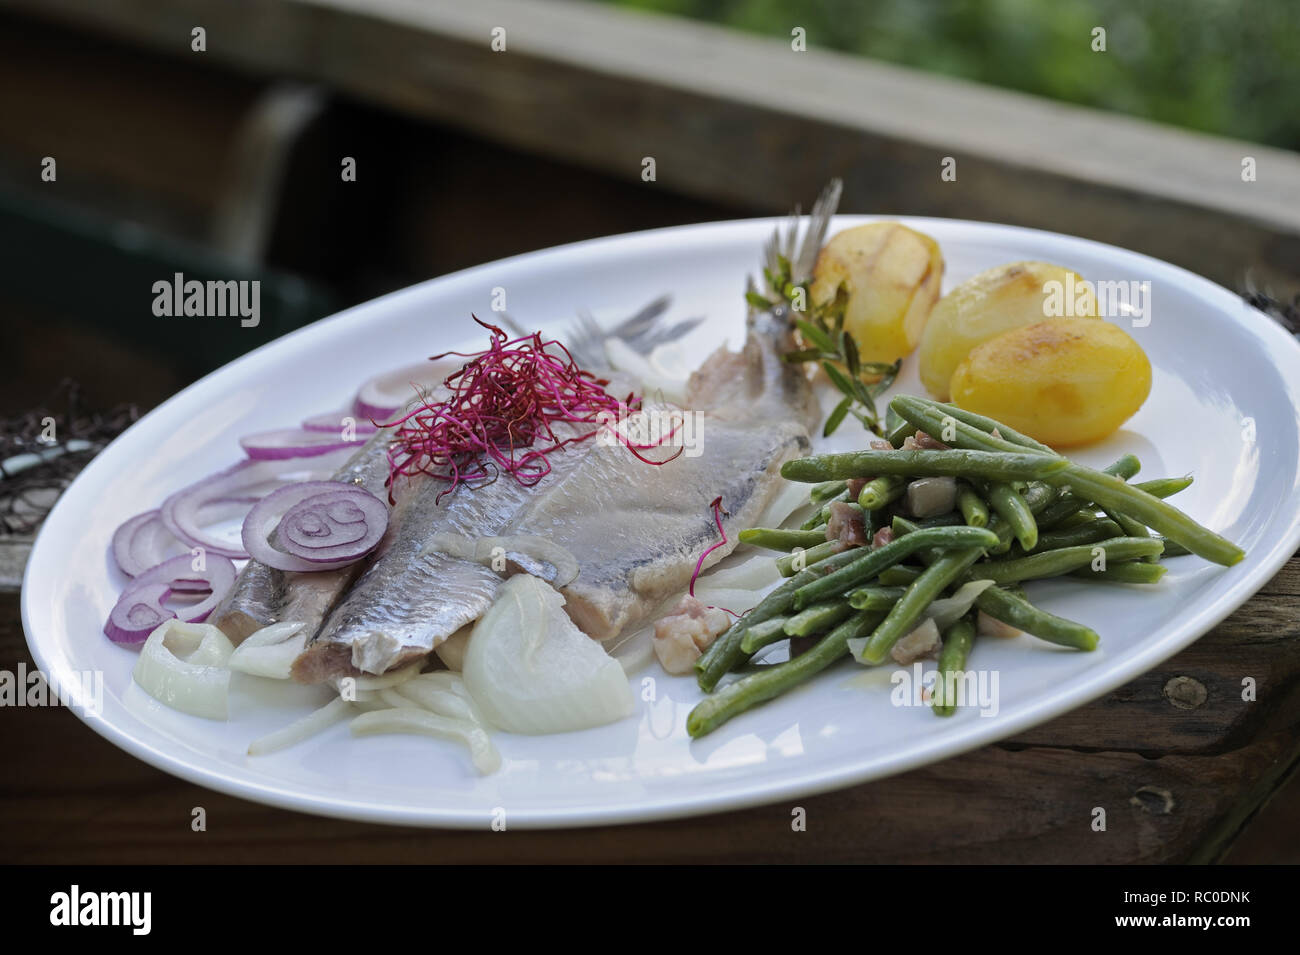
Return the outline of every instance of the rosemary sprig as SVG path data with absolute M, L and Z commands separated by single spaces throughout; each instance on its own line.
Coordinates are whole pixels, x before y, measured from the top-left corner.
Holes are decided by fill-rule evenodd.
M 783 256 L 777 256 L 777 269 L 764 268 L 764 276 L 771 299 L 751 289 L 746 294 L 747 304 L 766 311 L 782 306 L 790 312 L 801 345 L 786 353 L 783 358 L 790 363 L 817 362 L 843 396 L 826 420 L 823 431 L 824 436 L 831 435 L 850 414 L 870 432 L 883 434 L 875 400 L 888 389 L 895 379 L 901 366 L 901 359 L 893 363 L 863 362 L 851 334 L 843 326 L 848 297 L 847 289 L 841 283 L 831 301 L 820 304 L 813 303 L 807 279 L 796 283 L 792 278 L 790 261 Z

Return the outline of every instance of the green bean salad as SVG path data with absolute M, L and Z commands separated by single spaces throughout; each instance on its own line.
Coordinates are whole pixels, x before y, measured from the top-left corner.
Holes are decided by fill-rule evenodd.
M 1141 585 L 1156 584 L 1166 572 L 1165 558 L 1192 554 L 1229 567 L 1244 558 L 1241 548 L 1202 526 L 1165 500 L 1191 485 L 1190 476 L 1131 483 L 1141 467 L 1136 457 L 1127 454 L 1102 471 L 1076 464 L 1049 447 L 998 422 L 951 405 L 913 396 L 899 396 L 890 401 L 885 441 L 860 452 L 812 455 L 785 463 L 783 477 L 811 484 L 812 516 L 798 529 L 756 528 L 741 532 L 741 542 L 785 552 L 777 561 L 784 581 L 715 640 L 696 663 L 697 681 L 709 695 L 688 715 L 690 736 L 701 737 L 738 714 L 790 690 L 847 656 L 870 666 L 911 660 L 910 654 L 937 656 L 939 676 L 930 700 L 933 712 L 944 717 L 956 711 L 943 676 L 963 672 L 983 628 L 992 625 L 1086 653 L 1098 647 L 1096 631 L 1033 605 L 1019 586 L 1026 581 L 1064 576 Z M 789 660 L 756 666 L 771 646 L 788 640 Z M 836 536 L 835 527 L 847 519 L 858 526 L 857 537 Z

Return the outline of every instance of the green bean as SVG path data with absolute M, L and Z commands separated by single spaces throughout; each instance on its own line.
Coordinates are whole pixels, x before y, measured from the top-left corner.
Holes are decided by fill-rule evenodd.
M 829 511 L 829 502 L 821 508 L 816 510 L 800 527 L 801 530 L 811 530 L 824 525 L 828 523 Z M 833 501 L 848 501 L 848 492 L 847 489 L 831 500 Z
M 1083 625 L 1055 615 L 1036 607 L 1021 595 L 997 586 L 991 586 L 982 591 L 976 600 L 976 607 L 996 619 L 1047 642 L 1076 649 L 1088 651 L 1094 650 L 1099 642 L 1099 637 L 1095 631 Z
M 821 542 L 811 547 L 798 549 L 789 554 L 778 559 L 777 566 L 782 577 L 790 577 L 802 570 L 820 562 L 831 556 L 844 550 L 844 546 L 839 540 L 827 541 L 823 533 Z
M 847 654 L 849 640 L 862 637 L 871 632 L 881 618 L 881 614 L 865 611 L 856 614 L 838 626 L 807 651 L 789 660 L 736 680 L 700 702 L 687 717 L 687 730 L 691 738 L 699 738 L 733 717 L 806 681 Z
M 975 636 L 975 624 L 967 617 L 963 617 L 950 626 L 944 634 L 938 661 L 936 678 L 931 701 L 935 714 L 941 716 L 951 716 L 956 710 L 955 683 L 965 671 L 969 655 Z M 953 691 L 954 698 L 949 699 L 949 691 Z
M 871 480 L 866 483 L 859 494 L 857 500 L 864 510 L 868 511 L 880 509 L 896 500 L 906 492 L 908 482 L 905 476 L 898 475 L 882 475 Z
M 1118 524 L 1108 518 L 1098 519 L 1094 516 L 1089 522 L 1075 526 L 1041 533 L 1035 547 L 1028 551 L 1022 551 L 1023 554 L 1031 554 L 1092 543 L 1114 537 L 1123 536 L 1122 531 Z
M 895 515 L 891 522 L 891 526 L 897 536 L 916 530 L 940 527 L 967 526 L 955 511 L 950 513 L 923 518 L 904 518 L 900 515 Z
M 1234 565 L 1244 557 L 1244 552 L 1234 544 L 1197 523 L 1181 511 L 1158 498 L 1126 483 L 1118 477 L 1058 458 L 1066 466 L 1030 476 L 1057 487 L 1069 487 L 1074 495 L 1115 513 L 1123 513 L 1207 559 L 1226 566 Z M 945 443 L 977 453 L 1005 452 L 1008 457 L 1023 457 L 1023 447 L 972 426 L 962 421 L 958 421 L 944 433 L 953 439 Z M 929 409 L 917 410 L 914 404 L 901 403 L 901 397 L 890 403 L 902 415 L 923 429 L 934 413 Z M 1011 475 L 985 474 L 989 477 L 1015 477 Z
M 957 503 L 966 525 L 977 527 L 984 527 L 988 525 L 989 515 L 988 507 L 978 493 L 969 486 L 963 483 L 958 487 Z
M 881 586 L 906 586 L 910 584 L 921 574 L 922 570 L 910 565 L 898 564 L 881 571 L 877 578 Z
M 893 474 L 911 477 L 935 476 L 980 477 L 995 480 L 1047 480 L 1069 470 L 1070 462 L 1064 458 L 1024 452 L 1000 453 L 995 450 L 930 450 L 894 451 L 873 450 L 836 454 L 824 454 L 788 461 L 782 466 L 781 475 L 793 481 L 814 482 L 837 478 L 865 477 L 871 475 Z
M 889 408 L 910 422 L 916 427 L 947 444 L 953 444 L 944 437 L 952 430 L 945 427 L 944 418 L 948 417 L 986 433 L 996 429 L 1004 440 L 1019 447 L 1046 454 L 1057 455 L 1056 450 L 997 421 L 960 408 L 955 405 L 934 401 L 916 396 L 903 395 L 891 400 Z M 904 408 L 911 408 L 914 413 L 923 409 L 930 412 L 926 417 L 927 425 L 923 426 Z
M 1095 523 L 1100 519 L 1106 520 L 1115 523 L 1110 517 L 1104 515 L 1100 518 L 1095 510 L 1083 508 L 1076 510 L 1062 520 L 1056 522 L 1052 528 L 1053 530 L 1064 531 Z
M 1114 537 L 1104 541 L 1072 547 L 1063 547 L 1055 551 L 1046 551 L 1026 557 L 1015 557 L 1009 560 L 992 560 L 980 565 L 975 576 L 996 583 L 1014 583 L 1020 581 L 1034 581 L 1046 577 L 1059 577 L 1081 567 L 1090 567 L 1098 549 L 1108 564 L 1159 554 L 1165 546 L 1155 538 L 1133 537 Z
M 1183 512 L 1157 498 L 1108 475 L 1073 465 L 1063 471 L 1054 473 L 1046 479 L 1049 484 L 1068 484 L 1075 493 L 1092 500 L 1107 511 L 1135 518 L 1151 529 L 1183 546 L 1199 556 L 1225 566 L 1232 566 L 1244 558 L 1244 552 L 1238 546 L 1199 524 Z
M 833 501 L 823 506 L 820 512 L 820 520 L 817 527 L 823 527 L 828 524 L 832 511 L 832 505 L 836 503 L 841 503 L 860 514 L 865 514 L 866 512 L 858 502 L 845 500 L 843 501 Z
M 810 491 L 810 501 L 814 504 L 823 504 L 838 497 L 846 492 L 846 482 L 841 481 L 829 481 L 814 486 Z
M 751 655 L 766 646 L 786 638 L 784 627 L 790 618 L 785 616 L 780 616 L 759 622 L 747 628 L 741 642 L 742 651 Z
M 1152 536 L 1147 527 L 1136 520 L 1120 512 L 1114 512 L 1107 510 L 1103 510 L 1109 519 L 1119 525 L 1124 536 L 1135 538 L 1148 538 Z M 1146 562 L 1151 563 L 1159 560 L 1160 554 L 1155 554 L 1141 559 Z
M 1189 487 L 1193 482 L 1192 476 L 1188 475 L 1177 478 L 1164 478 L 1135 483 L 1133 486 L 1151 495 L 1162 499 L 1170 497 Z
M 900 416 L 890 408 L 886 408 L 886 431 L 884 437 L 896 448 L 901 447 L 907 437 L 913 435 L 916 429 L 905 419 Z
M 1035 519 L 1020 493 L 1005 482 L 996 481 L 986 484 L 985 491 L 989 506 L 1004 519 L 1010 527 L 1016 539 L 1025 550 L 1031 550 L 1037 544 L 1038 528 Z
M 1160 553 L 1164 547 L 1157 538 L 1116 537 L 1095 543 L 1042 552 L 1030 556 L 983 563 L 974 575 L 980 579 L 991 579 L 996 585 L 1063 575 L 1092 564 L 1097 550 L 1101 550 L 1107 563 L 1118 563 Z
M 891 522 L 891 528 L 896 538 L 922 529 L 920 525 L 915 520 L 899 515 L 894 515 Z
M 865 552 L 859 559 L 801 587 L 795 592 L 793 607 L 799 610 L 826 599 L 843 594 L 850 588 L 875 576 L 882 570 L 923 549 L 932 547 L 972 549 L 977 557 L 985 548 L 995 545 L 999 539 L 990 530 L 960 526 L 917 530 L 876 549 Z
M 783 628 L 785 635 L 802 637 L 825 631 L 851 615 L 853 608 L 843 600 L 837 599 L 816 604 L 805 609 L 788 618 Z M 747 647 L 748 635 L 742 645 L 742 650 L 753 652 Z
M 740 542 L 767 549 L 788 552 L 797 547 L 810 548 L 826 541 L 825 533 L 815 529 L 806 531 L 768 528 L 753 528 L 740 531 L 738 536 Z
M 881 664 L 899 640 L 912 630 L 928 606 L 952 583 L 966 572 L 979 558 L 983 551 L 978 546 L 949 552 L 930 565 L 893 606 L 883 621 L 874 629 L 857 656 L 858 661 L 869 664 Z M 917 531 L 899 540 L 907 541 L 930 531 Z M 981 530 L 969 528 L 951 528 L 949 532 Z
M 864 511 L 864 523 L 867 537 L 871 540 L 880 529 L 890 525 L 892 519 L 888 507 Z
M 848 595 L 849 604 L 855 609 L 864 610 L 887 610 L 902 597 L 906 588 L 902 586 L 887 587 L 883 586 L 869 586 L 850 591 Z
M 722 677 L 739 663 L 742 655 L 741 643 L 747 630 L 763 622 L 786 614 L 793 606 L 794 594 L 799 588 L 860 558 L 860 549 L 850 549 L 834 555 L 784 581 L 765 596 L 762 601 L 717 638 L 695 663 L 698 683 L 705 692 L 711 692 Z
M 1082 567 L 1071 572 L 1071 576 L 1087 579 L 1099 579 L 1105 581 L 1139 584 L 1155 584 L 1167 573 L 1167 567 L 1158 564 L 1136 561 L 1108 565 L 1104 571 L 1094 571 L 1089 567 Z
M 1191 554 L 1189 550 L 1180 544 L 1163 537 L 1161 539 L 1164 544 L 1163 558 L 1182 556 L 1187 556 Z

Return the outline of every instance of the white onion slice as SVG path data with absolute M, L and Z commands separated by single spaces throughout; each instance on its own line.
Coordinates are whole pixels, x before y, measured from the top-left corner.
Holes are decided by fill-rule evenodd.
M 325 729 L 349 716 L 354 710 L 353 705 L 345 700 L 336 698 L 310 714 L 281 729 L 253 741 L 248 748 L 248 755 L 263 755 L 286 748 L 321 732 Z
M 217 627 L 206 624 L 187 624 L 173 619 L 161 624 L 146 640 L 133 672 L 133 679 L 146 692 L 168 706 L 196 716 L 222 720 L 227 719 L 230 672 L 226 665 L 235 648 Z
M 628 634 L 621 635 L 612 642 L 603 645 L 609 655 L 618 662 L 626 674 L 631 675 L 644 669 L 655 657 L 653 641 L 653 626 L 641 628 Z
M 622 667 L 573 624 L 563 609 L 564 597 L 538 578 L 521 573 L 509 579 L 500 589 L 497 600 L 474 627 L 464 662 L 464 683 L 489 723 L 507 731 L 534 734 L 562 732 L 607 724 L 632 714 L 634 698 Z
M 950 597 L 937 599 L 932 602 L 923 614 L 923 618 L 932 618 L 941 631 L 946 630 L 969 611 L 975 601 L 984 590 L 993 585 L 993 580 L 982 579 L 967 582 Z
M 441 661 L 449 670 L 459 672 L 463 669 L 463 662 L 473 624 L 471 623 L 461 628 L 450 636 L 435 648 L 435 652 Z
M 501 758 L 487 733 L 480 727 L 466 721 L 453 719 L 412 707 L 377 710 L 356 716 L 350 723 L 351 732 L 357 736 L 391 733 L 414 733 L 463 742 L 468 747 L 474 767 L 484 775 L 494 772 L 501 766 Z
M 768 503 L 756 525 L 762 527 L 781 527 L 791 515 L 808 503 L 808 485 L 782 481 L 782 486 Z
M 309 635 L 303 622 L 281 622 L 264 627 L 250 634 L 234 651 L 228 664 L 231 669 L 257 676 L 275 679 L 289 679 L 293 662 L 305 648 Z
M 406 682 L 393 689 L 380 692 L 396 694 L 407 702 L 413 702 L 430 711 L 450 718 L 461 719 L 476 724 L 483 724 L 483 719 L 459 676 L 448 674 L 443 676 L 454 676 L 454 682 L 425 679 L 435 674 L 427 674 Z
M 408 666 L 379 675 L 364 675 L 341 678 L 353 680 L 352 688 L 359 693 L 369 691 L 375 691 L 397 686 L 404 682 L 417 676 L 424 664 L 424 660 L 418 660 Z
M 771 551 L 764 551 L 737 563 L 725 566 L 719 565 L 703 574 L 696 580 L 696 588 L 721 589 L 762 590 L 782 580 L 777 563 L 772 558 Z

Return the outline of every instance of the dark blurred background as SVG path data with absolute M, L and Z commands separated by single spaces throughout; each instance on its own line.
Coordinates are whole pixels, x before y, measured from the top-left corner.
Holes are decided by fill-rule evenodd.
M 999 86 L 1293 151 L 1300 143 L 1300 5 L 1289 2 L 1070 0 L 799 2 L 791 0 L 610 0 L 601 4 L 491 2 L 484 5 L 385 1 L 362 13 L 304 0 L 200 2 L 0 0 L 0 307 L 10 374 L 0 379 L 0 412 L 32 408 L 68 376 L 82 382 L 87 402 L 153 404 L 208 370 L 299 325 L 395 288 L 502 256 L 594 236 L 680 223 L 782 212 L 811 196 L 830 174 L 846 176 L 845 210 L 980 217 L 1077 232 L 1163 255 L 1229 285 L 1240 285 L 1255 266 L 1288 293 L 1297 246 L 1291 226 L 1235 214 L 1231 194 L 1190 205 L 1184 197 L 1144 194 L 1145 180 L 1099 182 L 1066 169 L 1074 144 L 1044 145 L 1042 155 L 964 156 L 955 145 L 910 138 L 871 111 L 890 108 L 888 85 L 861 119 L 812 116 L 797 100 L 851 107 L 861 93 L 832 87 L 856 63 L 879 70 L 885 61 L 982 83 L 1002 120 Z M 189 278 L 261 278 L 261 326 L 157 318 L 150 312 L 152 282 L 179 271 Z M 630 36 L 681 55 L 656 73 L 618 62 Z M 804 30 L 808 53 L 832 71 L 809 78 L 789 53 L 792 28 Z M 950 149 L 963 157 L 961 181 L 939 190 L 937 159 Z M 772 58 L 757 82 L 739 83 L 731 66 Z M 656 182 L 642 181 L 640 157 L 658 155 L 664 168 Z M 508 34 L 507 51 L 490 51 L 489 26 L 500 22 Z M 1095 24 L 1106 24 L 1108 51 L 1099 56 L 1089 38 Z M 356 181 L 340 179 L 343 156 L 357 160 Z M 46 156 L 57 161 L 55 182 L 41 179 Z M 204 26 L 204 50 L 195 49 L 192 27 Z M 918 86 L 920 99 L 946 95 Z

